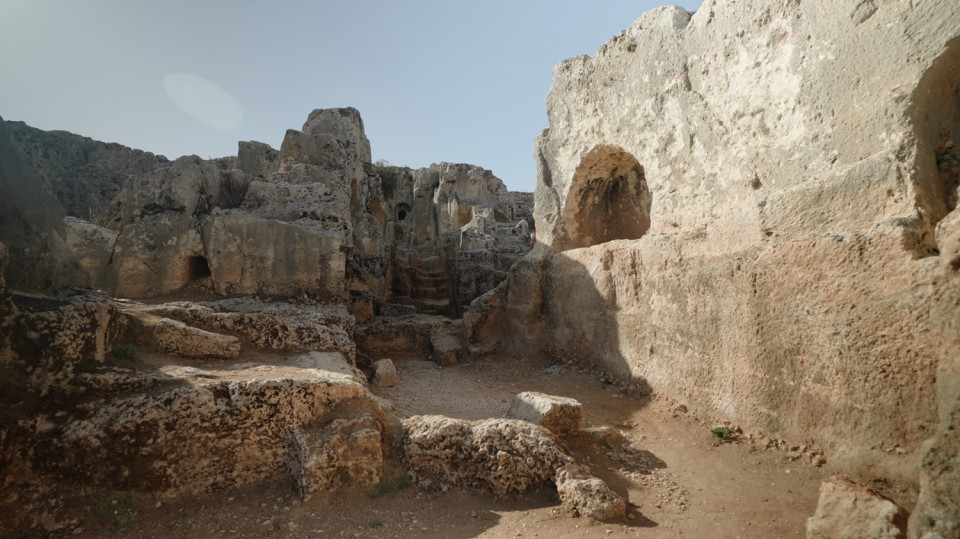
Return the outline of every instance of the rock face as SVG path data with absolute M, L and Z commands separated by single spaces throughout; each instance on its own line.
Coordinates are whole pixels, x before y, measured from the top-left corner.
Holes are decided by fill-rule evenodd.
M 130 176 L 146 173 L 168 164 L 167 158 L 113 143 L 105 143 L 63 131 L 45 131 L 31 127 L 21 122 L 6 122 L 15 148 L 31 167 L 37 171 L 49 193 L 59 201 L 68 216 L 91 220 L 104 211 Z
M 14 259 L 41 271 L 11 275 L 15 287 L 41 291 L 67 285 L 99 288 L 123 297 L 140 298 L 169 294 L 187 286 L 201 286 L 221 295 L 301 296 L 328 303 L 348 303 L 362 320 L 407 305 L 419 312 L 457 317 L 478 296 L 497 286 L 509 267 L 531 249 L 533 195 L 511 192 L 489 171 L 472 165 L 443 163 L 419 170 L 371 164 L 370 145 L 358 110 L 350 108 L 313 110 L 300 130 L 288 130 L 279 151 L 257 141 L 239 142 L 238 156 L 206 161 L 192 155 L 169 163 L 165 158 L 60 132 L 48 133 L 17 123 L 2 122 L 6 151 L 3 191 L 11 220 L 0 225 L 0 240 L 6 241 Z
M 827 446 L 831 463 L 850 471 L 869 465 L 898 474 L 904 457 L 871 448 L 900 446 L 915 460 L 923 441 L 941 425 L 956 425 L 956 417 L 937 407 L 955 407 L 952 389 L 939 404 L 935 385 L 945 388 L 937 373 L 956 357 L 957 264 L 943 262 L 955 233 L 957 174 L 955 145 L 960 139 L 959 31 L 960 5 L 951 3 L 748 1 L 707 3 L 694 15 L 674 6 L 649 12 L 590 57 L 577 57 L 557 65 L 547 103 L 549 127 L 537 140 L 536 256 L 515 266 L 510 276 L 465 317 L 465 333 L 475 354 L 497 350 L 585 363 L 639 381 L 701 413 L 720 415 L 792 439 L 816 438 Z
M 154 336 L 161 349 L 165 352 L 188 358 L 233 358 L 238 356 L 240 352 L 240 340 L 236 337 L 219 334 L 191 327 L 181 322 L 164 318 L 158 321 L 154 328 Z
M 556 482 L 558 492 L 565 510 L 574 516 L 580 516 L 602 521 L 626 516 L 626 503 L 624 499 L 609 488 L 606 483 L 590 474 L 589 469 L 585 466 L 574 464 L 569 464 L 557 470 Z
M 558 469 L 572 460 L 559 449 L 551 434 L 541 426 L 518 420 L 492 419 L 473 422 L 440 416 L 414 416 L 403 421 L 404 434 L 403 451 L 411 475 L 420 486 L 461 487 L 488 489 L 500 496 L 523 494 L 550 484 Z
M 893 502 L 862 486 L 845 479 L 834 477 L 822 484 L 816 515 L 807 520 L 807 539 L 892 539 L 906 537 L 907 514 Z
M 316 494 L 326 498 L 340 490 L 362 488 L 377 485 L 382 475 L 384 466 L 380 424 L 371 416 L 366 414 L 354 420 L 337 419 L 316 433 L 294 432 L 293 454 L 288 466 L 301 497 L 307 501 Z
M 107 488 L 173 493 L 206 491 L 273 478 L 295 468 L 299 487 L 305 495 L 378 482 L 385 449 L 399 444 L 399 422 L 384 403 L 366 391 L 364 378 L 331 340 L 324 349 L 286 355 L 278 352 L 242 363 L 226 360 L 207 367 L 175 356 L 208 355 L 215 344 L 226 350 L 239 343 L 237 335 L 215 335 L 178 321 L 162 319 L 152 327 L 172 326 L 177 339 L 147 338 L 144 320 L 158 312 L 197 312 L 194 319 L 223 322 L 224 328 L 237 319 L 208 307 L 119 305 L 98 294 L 76 291 L 56 297 L 12 293 L 0 289 L 0 365 L 5 377 L 0 396 L 7 404 L 0 430 L 0 464 L 7 474 L 0 495 L 0 509 L 14 517 L 9 524 L 28 523 L 40 513 L 22 509 L 45 501 L 58 486 L 81 484 Z M 245 343 L 309 346 L 324 344 L 311 335 L 281 336 L 276 322 L 263 339 L 245 338 Z M 164 342 L 176 345 L 172 354 L 164 351 Z M 311 319 L 309 306 L 302 318 Z M 6 261 L 0 248 L 0 267 Z
M 8 268 L 6 277 L 11 287 L 34 289 L 57 288 L 68 283 L 89 286 L 89 278 L 82 270 L 76 256 L 68 247 L 63 219 L 65 214 L 62 206 L 52 193 L 49 185 L 40 174 L 17 149 L 11 131 L 11 123 L 0 120 L 0 217 L 0 239 L 7 247 L 11 263 Z

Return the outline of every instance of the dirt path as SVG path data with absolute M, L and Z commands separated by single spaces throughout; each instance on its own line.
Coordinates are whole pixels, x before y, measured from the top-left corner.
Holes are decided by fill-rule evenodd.
M 94 516 L 97 494 L 90 493 L 87 515 L 74 526 L 84 536 L 155 537 L 577 537 L 589 536 L 698 537 L 803 537 L 806 518 L 814 513 L 819 485 L 827 473 L 802 461 L 788 461 L 786 452 L 761 449 L 747 442 L 716 444 L 709 426 L 677 412 L 669 403 L 631 394 L 591 376 L 556 367 L 545 369 L 531 365 L 490 362 L 442 368 L 426 361 L 398 361 L 400 384 L 393 388 L 373 389 L 377 394 L 392 401 L 400 415 L 439 414 L 469 419 L 503 416 L 513 396 L 520 391 L 538 391 L 577 398 L 583 404 L 587 426 L 615 426 L 642 451 L 649 470 L 645 474 L 612 459 L 602 447 L 587 443 L 572 449 L 578 461 L 586 464 L 629 500 L 628 519 L 604 524 L 568 516 L 560 510 L 556 493 L 545 492 L 519 500 L 499 500 L 488 494 L 462 491 L 426 492 L 408 486 L 399 470 L 392 470 L 380 491 L 340 496 L 324 505 L 315 500 L 300 504 L 287 480 L 195 496 L 170 499 L 133 494 L 134 524 L 117 532 L 104 519 Z

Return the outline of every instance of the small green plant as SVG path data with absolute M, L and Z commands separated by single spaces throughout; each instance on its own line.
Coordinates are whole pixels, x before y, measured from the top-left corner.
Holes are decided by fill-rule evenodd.
M 370 520 L 367 524 L 369 528 L 375 529 L 382 528 L 384 525 L 384 521 L 379 519 L 373 519 L 375 520 Z
M 117 530 L 122 530 L 134 524 L 134 512 L 130 506 L 132 499 L 132 493 L 129 491 L 108 491 L 101 496 L 95 508 L 95 513 L 100 517 L 111 522 Z
M 735 434 L 733 430 L 726 426 L 718 426 L 711 429 L 711 432 L 715 438 L 725 442 L 727 441 L 731 441 L 735 438 Z
M 114 350 L 113 354 L 117 359 L 138 362 L 142 361 L 138 353 L 136 345 L 128 343 L 122 346 L 121 346 Z
M 410 483 L 406 477 L 402 476 L 394 481 L 385 481 L 380 483 L 374 491 L 368 494 L 368 497 L 372 500 L 401 491 L 409 487 Z

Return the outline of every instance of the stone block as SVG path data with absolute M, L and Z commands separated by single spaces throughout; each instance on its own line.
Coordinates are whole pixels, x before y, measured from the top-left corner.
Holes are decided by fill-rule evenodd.
M 373 373 L 371 380 L 374 386 L 381 387 L 394 387 L 397 383 L 397 371 L 392 359 L 385 358 L 378 361 L 373 365 Z
M 602 521 L 625 516 L 626 502 L 621 496 L 611 490 L 605 482 L 589 473 L 589 469 L 585 466 L 574 464 L 569 464 L 557 470 L 556 481 L 563 508 L 574 516 L 580 516 Z
M 368 413 L 356 419 L 337 419 L 320 431 L 311 433 L 295 431 L 293 437 L 293 453 L 288 463 L 288 469 L 302 498 L 306 501 L 315 495 L 326 497 L 339 489 L 352 488 L 364 488 L 376 485 L 381 479 L 384 467 L 380 426 Z
M 513 400 L 507 413 L 507 417 L 532 422 L 543 426 L 558 436 L 564 436 L 574 434 L 579 431 L 582 421 L 582 405 L 574 399 L 535 392 L 524 392 L 517 395 Z

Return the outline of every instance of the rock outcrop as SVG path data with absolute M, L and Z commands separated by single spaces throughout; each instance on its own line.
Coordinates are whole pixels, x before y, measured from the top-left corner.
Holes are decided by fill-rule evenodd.
M 23 510 L 50 497 L 50 489 L 81 484 L 109 488 L 172 493 L 209 491 L 293 473 L 305 497 L 321 489 L 325 494 L 378 482 L 384 455 L 400 442 L 399 421 L 386 404 L 367 392 L 365 376 L 355 368 L 336 336 L 339 331 L 352 353 L 352 343 L 343 327 L 322 329 L 318 321 L 324 309 L 304 306 L 299 317 L 293 304 L 267 305 L 243 298 L 210 305 L 180 304 L 152 306 L 112 301 L 100 294 L 76 290 L 56 297 L 8 293 L 0 287 L 0 368 L 6 380 L 0 391 L 6 406 L 0 428 L 0 464 L 7 473 L 0 489 L 0 508 L 25 525 L 37 514 Z M 246 361 L 226 358 L 204 366 L 189 357 L 236 356 L 241 339 L 247 348 Z M 191 323 L 217 329 L 231 335 L 203 331 Z M 161 318 L 160 314 L 176 315 L 187 322 Z M 242 311 L 256 303 L 256 314 Z M 341 306 L 343 319 L 353 320 Z M 6 260 L 0 248 L 0 267 Z
M 6 122 L 6 128 L 11 134 L 14 147 L 30 166 L 38 172 L 48 193 L 58 200 L 66 215 L 91 221 L 107 208 L 130 176 L 149 172 L 168 164 L 167 158 L 113 143 L 106 143 L 63 131 L 45 131 L 31 127 L 21 122 Z
M 5 146 L 3 194 L 11 218 L 0 225 L 0 234 L 15 259 L 40 270 L 11 276 L 16 287 L 40 291 L 70 285 L 98 288 L 123 297 L 144 298 L 170 294 L 190 285 L 209 289 L 220 295 L 300 296 L 327 303 L 348 303 L 360 319 L 392 312 L 401 304 L 423 313 L 459 317 L 472 300 L 499 284 L 512 264 L 530 250 L 533 194 L 511 192 L 489 171 L 472 165 L 443 163 L 419 170 L 373 165 L 360 113 L 351 108 L 313 110 L 300 130 L 288 130 L 279 151 L 257 141 L 239 142 L 238 156 L 205 161 L 194 155 L 174 161 L 65 133 L 46 133 L 17 123 L 3 122 Z
M 956 142 L 960 140 L 960 36 L 960 5 L 948 3 L 708 1 L 693 15 L 675 6 L 649 11 L 591 57 L 580 56 L 557 65 L 547 103 L 549 127 L 537 140 L 536 255 L 515 266 L 508 279 L 466 314 L 464 329 L 475 354 L 501 351 L 580 362 L 644 383 L 700 413 L 718 415 L 792 439 L 814 438 L 825 444 L 832 464 L 850 471 L 871 467 L 913 482 L 922 442 L 935 432 L 956 424 L 954 393 L 938 374 L 955 362 L 958 265 L 944 261 L 954 236 L 957 192 Z M 956 443 L 942 437 L 928 450 L 931 481 L 942 473 Z M 931 487 L 931 504 L 942 507 L 957 495 Z

